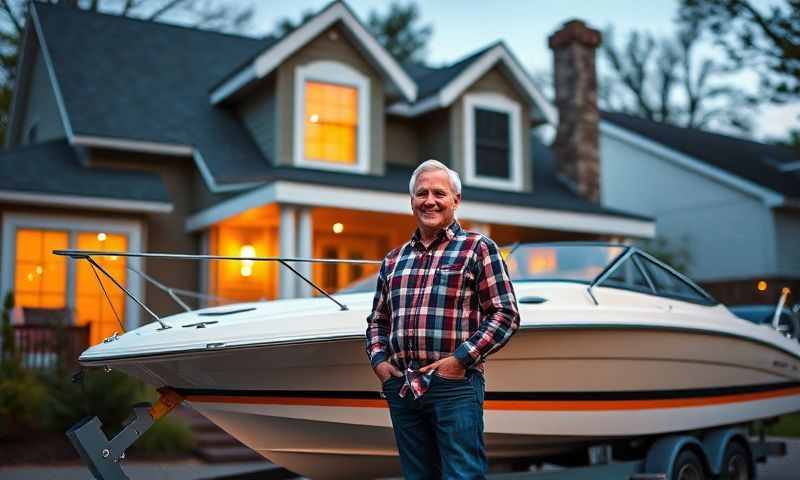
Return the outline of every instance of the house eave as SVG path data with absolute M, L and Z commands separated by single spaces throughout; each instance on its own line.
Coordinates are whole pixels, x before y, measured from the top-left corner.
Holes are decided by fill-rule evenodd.
M 10 190 L 0 190 L 0 202 L 12 204 L 47 207 L 66 207 L 80 209 L 116 211 L 143 213 L 171 213 L 174 207 L 172 203 L 166 202 L 100 197 L 93 197 L 74 195 L 16 191 Z

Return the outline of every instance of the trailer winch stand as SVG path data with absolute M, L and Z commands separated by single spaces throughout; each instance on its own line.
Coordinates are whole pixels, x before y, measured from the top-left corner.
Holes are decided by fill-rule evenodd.
M 129 480 L 122 469 L 120 462 L 125 456 L 125 450 L 132 444 L 159 419 L 169 413 L 183 401 L 182 397 L 172 389 L 164 387 L 158 390 L 160 397 L 152 406 L 146 403 L 134 405 L 132 414 L 125 422 L 121 431 L 116 434 L 111 440 L 107 439 L 101 428 L 102 424 L 98 417 L 88 417 L 82 420 L 68 430 L 66 434 L 83 461 L 97 480 Z

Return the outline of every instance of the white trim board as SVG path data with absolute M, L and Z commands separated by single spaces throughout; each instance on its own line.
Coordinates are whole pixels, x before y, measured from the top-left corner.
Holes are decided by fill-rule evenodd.
M 374 38 L 343 3 L 337 1 L 259 55 L 250 63 L 220 85 L 213 89 L 210 96 L 211 104 L 217 104 L 222 102 L 245 86 L 252 82 L 265 77 L 298 50 L 335 23 L 340 22 L 348 29 L 363 47 L 365 51 L 389 77 L 408 101 L 415 101 L 417 93 L 417 85 L 399 64 Z
M 412 117 L 423 114 L 432 110 L 449 106 L 470 86 L 497 64 L 501 62 L 508 68 L 515 80 L 522 88 L 537 108 L 542 111 L 548 123 L 556 126 L 558 122 L 557 110 L 544 96 L 523 68 L 516 60 L 505 45 L 502 43 L 490 49 L 435 94 L 419 101 L 415 104 L 401 103 L 394 104 L 387 109 L 389 113 Z
M 627 143 L 644 151 L 676 164 L 688 170 L 705 176 L 744 193 L 757 198 L 770 207 L 782 206 L 785 202 L 785 197 L 777 192 L 761 186 L 751 181 L 730 173 L 724 170 L 665 146 L 653 140 L 607 121 L 601 120 L 599 125 L 601 133 L 620 141 Z
M 286 181 L 278 181 L 216 205 L 189 217 L 185 225 L 187 232 L 195 232 L 209 227 L 225 219 L 249 209 L 272 203 L 290 204 L 314 207 L 328 207 L 397 214 L 410 214 L 410 200 L 407 193 L 380 192 Z M 458 218 L 470 221 L 577 232 L 652 238 L 655 234 L 655 223 L 651 221 L 616 217 L 611 215 L 576 212 L 471 201 L 467 199 L 462 201 L 458 214 Z
M 172 203 L 151 201 L 118 199 L 103 197 L 91 197 L 75 195 L 67 195 L 25 192 L 6 190 L 0 190 L 0 201 L 16 204 L 51 206 L 120 211 L 152 213 L 170 213 L 173 209 Z
M 330 61 L 318 61 L 296 67 L 294 77 L 293 164 L 298 167 L 306 167 L 355 173 L 367 173 L 369 169 L 370 149 L 370 79 L 348 65 L 342 63 Z M 305 157 L 305 85 L 307 81 L 335 84 L 356 88 L 357 94 L 358 123 L 356 130 L 356 163 L 352 165 L 336 163 L 319 159 L 309 159 Z
M 24 228 L 63 230 L 68 232 L 83 231 L 98 231 L 120 233 L 127 236 L 128 244 L 128 251 L 145 251 L 145 242 L 141 223 L 137 221 L 117 220 L 97 217 L 91 218 L 62 215 L 4 213 L 2 220 L 2 227 L 0 239 L 2 243 L 2 256 L 0 260 L 0 291 L 3 299 L 14 284 L 16 251 L 16 229 Z M 134 301 L 126 296 L 126 330 L 130 330 L 139 326 L 140 308 Z M 145 302 L 144 280 L 140 276 L 127 273 L 128 280 L 126 288 L 136 297 Z M 74 275 L 67 279 L 67 308 L 74 308 Z M 132 257 L 128 259 L 130 267 L 142 271 L 142 259 Z M 70 242 L 74 241 L 74 235 L 70 235 Z M 68 262 L 78 261 L 69 259 Z M 74 248 L 71 243 L 69 248 Z
M 71 140 L 74 134 L 72 128 L 67 112 L 62 93 L 56 75 L 50 54 L 46 44 L 45 39 L 39 18 L 35 2 L 32 2 L 30 10 L 32 19 L 37 35 L 41 49 L 41 54 L 46 66 L 56 100 L 59 112 L 67 138 Z
M 467 185 L 506 190 L 521 191 L 523 187 L 522 136 L 520 123 L 521 107 L 517 102 L 502 95 L 494 93 L 476 93 L 465 95 L 463 99 L 464 110 L 463 117 L 463 134 L 464 180 Z M 477 161 L 475 154 L 475 110 L 478 108 L 495 111 L 506 114 L 510 123 L 509 168 L 510 178 L 506 180 L 478 175 L 476 171 Z

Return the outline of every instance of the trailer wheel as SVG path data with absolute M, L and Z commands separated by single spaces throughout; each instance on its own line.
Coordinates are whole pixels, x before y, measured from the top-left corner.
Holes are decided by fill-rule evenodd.
M 720 480 L 751 480 L 751 473 L 750 469 L 751 461 L 750 453 L 738 441 L 731 441 L 726 447 L 722 463 L 722 468 L 720 474 Z
M 703 465 L 700 459 L 695 453 L 688 449 L 682 451 L 675 460 L 672 470 L 672 480 L 706 480 L 706 477 Z

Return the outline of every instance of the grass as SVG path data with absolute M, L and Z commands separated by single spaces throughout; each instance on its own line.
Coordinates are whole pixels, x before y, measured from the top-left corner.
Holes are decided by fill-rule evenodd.
M 792 437 L 800 437 L 800 412 L 795 412 L 797 413 L 788 414 L 781 417 L 778 423 L 769 427 L 767 430 L 767 434 L 771 436 Z

